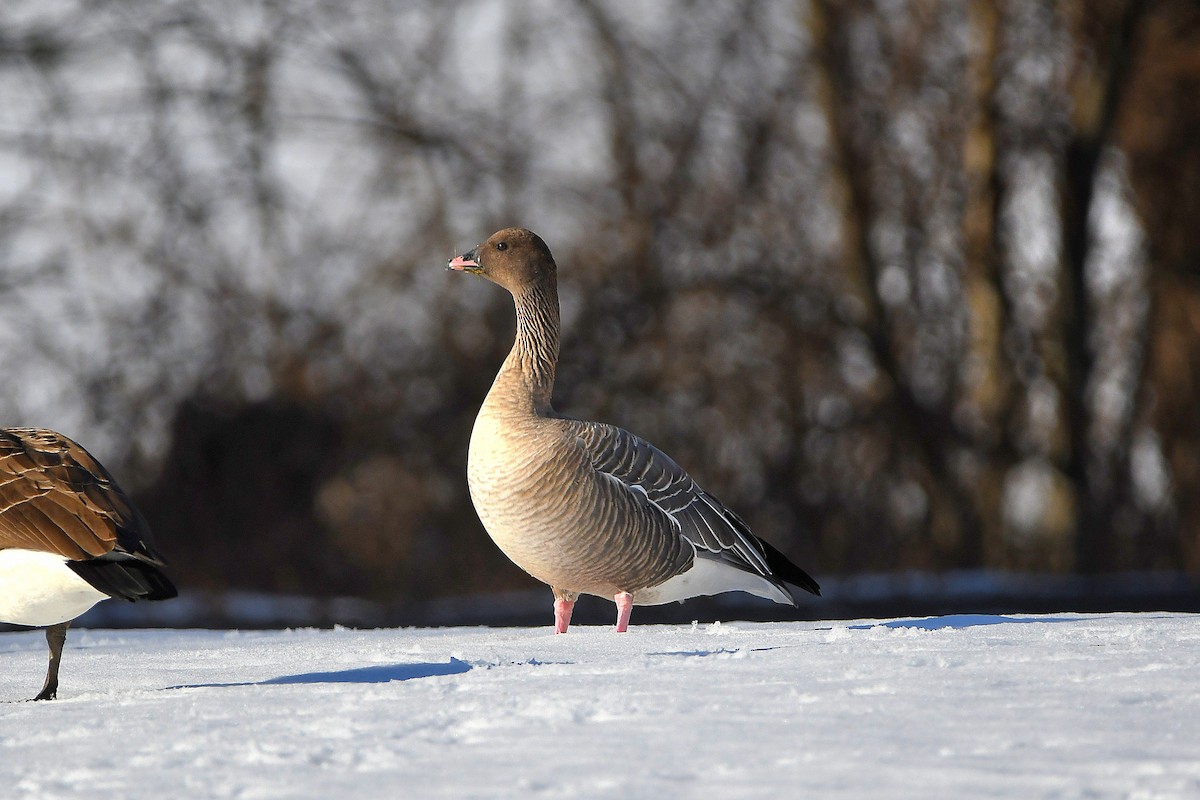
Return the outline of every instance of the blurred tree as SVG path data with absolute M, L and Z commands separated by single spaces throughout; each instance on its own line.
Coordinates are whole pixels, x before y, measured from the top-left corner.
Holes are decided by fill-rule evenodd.
M 510 343 L 511 311 L 500 292 L 445 276 L 439 266 L 501 225 L 523 224 L 542 233 L 560 260 L 566 332 L 556 405 L 567 413 L 615 422 L 655 440 L 780 547 L 820 572 L 981 567 L 1045 570 L 1200 567 L 1200 437 L 1193 400 L 1200 388 L 1200 299 L 1193 218 L 1200 204 L 1198 7 L 1187 0 L 944 2 L 745 0 L 725 3 L 514 0 L 188 3 L 181 0 L 24 0 L 0 8 L 0 294 L 0 363 L 8 376 L 0 402 L 10 423 L 50 425 L 77 436 L 133 485 L 184 583 L 402 598 L 528 585 L 488 543 L 471 510 L 462 473 L 471 419 Z
M 1116 142 L 1128 160 L 1128 173 L 1151 272 L 1146 281 L 1144 323 L 1138 332 L 1139 359 L 1136 384 L 1127 398 L 1138 427 L 1127 455 L 1132 484 L 1123 485 L 1125 503 L 1133 505 L 1116 563 L 1130 559 L 1163 567 L 1200 568 L 1200 412 L 1195 398 L 1200 397 L 1200 231 L 1194 222 L 1200 214 L 1200 109 L 1194 99 L 1200 95 L 1200 6 L 1193 2 L 1162 0 L 1151 3 L 1130 3 L 1124 19 L 1140 13 L 1130 46 L 1134 53 L 1121 106 L 1113 110 Z M 1088 32 L 1097 42 L 1113 36 L 1111 29 Z M 1148 506 L 1155 512 L 1147 516 L 1136 513 Z M 1129 26 L 1117 30 L 1124 36 Z

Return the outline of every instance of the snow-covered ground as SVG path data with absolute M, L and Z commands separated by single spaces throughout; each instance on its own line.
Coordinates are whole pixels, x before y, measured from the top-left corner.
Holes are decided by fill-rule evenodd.
M 546 627 L 222 632 L 196 630 L 72 631 L 65 654 L 59 701 L 0 703 L 0 798 L 85 798 L 698 797 L 943 798 L 1200 797 L 1200 618 L 1183 614 L 1058 615 L 1046 616 L 962 616 L 882 621 L 636 626 L 623 636 L 606 627 L 578 626 L 558 637 Z M 47 655 L 40 631 L 0 635 L 0 699 L 28 698 L 40 687 Z

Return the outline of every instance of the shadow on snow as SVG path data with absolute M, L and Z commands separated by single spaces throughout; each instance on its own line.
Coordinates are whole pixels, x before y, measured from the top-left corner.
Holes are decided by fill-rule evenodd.
M 907 620 L 894 620 L 885 622 L 847 626 L 853 630 L 866 630 L 879 627 L 898 629 L 940 630 L 945 629 L 961 629 L 979 626 L 1012 623 L 1026 624 L 1031 623 L 1055 623 L 1084 621 L 1079 617 L 1053 617 L 1047 616 L 1019 617 L 985 614 L 952 614 L 950 615 Z
M 172 689 L 216 688 L 250 686 L 340 683 L 375 684 L 465 673 L 472 669 L 471 665 L 458 659 L 451 658 L 448 663 L 413 663 L 382 665 L 335 671 L 306 673 L 287 675 L 260 681 L 198 684 L 191 684 L 166 687 Z

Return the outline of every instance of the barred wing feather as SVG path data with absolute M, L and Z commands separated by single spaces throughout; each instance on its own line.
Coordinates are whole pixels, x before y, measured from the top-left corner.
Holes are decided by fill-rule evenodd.
M 668 517 L 676 530 L 693 545 L 738 568 L 767 577 L 773 576 L 761 541 L 751 533 L 745 523 L 717 499 L 699 487 L 691 476 L 667 455 L 639 437 L 617 427 L 596 423 L 568 420 L 574 433 L 583 443 L 591 457 L 593 468 L 615 480 Z

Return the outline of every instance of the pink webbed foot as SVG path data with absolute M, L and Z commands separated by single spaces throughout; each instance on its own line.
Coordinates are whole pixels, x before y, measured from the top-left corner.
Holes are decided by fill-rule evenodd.
M 573 611 L 574 601 L 560 597 L 556 597 L 554 603 L 555 629 L 555 634 L 563 634 L 567 632 Z
M 620 633 L 627 631 L 629 621 L 633 605 L 633 598 L 631 594 L 627 592 L 619 592 L 614 597 L 617 608 L 616 632 Z

